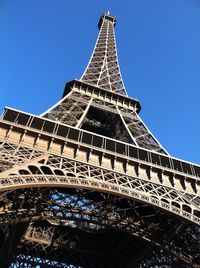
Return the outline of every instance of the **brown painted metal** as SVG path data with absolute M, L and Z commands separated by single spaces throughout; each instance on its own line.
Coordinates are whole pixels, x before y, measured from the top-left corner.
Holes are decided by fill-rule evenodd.
M 145 267 L 186 267 L 200 267 L 199 241 L 200 209 L 200 166 L 171 157 L 156 139 L 139 117 L 140 105 L 139 101 L 128 97 L 120 74 L 114 32 L 116 18 L 105 12 L 100 19 L 99 25 L 100 31 L 94 51 L 81 80 L 74 80 L 67 83 L 61 100 L 39 117 L 6 107 L 0 122 L 0 255 L 1 267 L 42 267 L 75 267 L 79 268 L 100 267 L 138 268 Z

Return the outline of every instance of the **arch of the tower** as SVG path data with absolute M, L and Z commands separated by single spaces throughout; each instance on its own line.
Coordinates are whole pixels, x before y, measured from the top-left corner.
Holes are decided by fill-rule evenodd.
M 162 210 L 177 215 L 182 218 L 197 223 L 200 219 L 200 214 L 198 206 L 194 206 L 191 202 L 179 194 L 175 189 L 164 187 L 151 181 L 148 181 L 144 178 L 135 176 L 129 176 L 107 169 L 82 163 L 80 162 L 64 158 L 51 156 L 40 157 L 38 161 L 31 161 L 17 168 L 13 168 L 5 172 L 1 173 L 1 181 L 0 192 L 11 191 L 18 189 L 40 187 L 40 188 L 53 187 L 84 189 L 98 192 L 107 193 L 129 199 L 138 201 L 151 206 L 160 208 Z
M 128 97 L 122 79 L 118 60 L 114 29 L 117 19 L 108 13 L 102 15 L 98 25 L 100 30 L 92 56 L 80 80 L 74 80 L 67 83 L 61 100 L 40 116 L 36 116 L 6 107 L 0 122 L 0 266 L 4 268 L 55 268 L 136 268 L 141 267 L 196 268 L 200 267 L 199 241 L 200 233 L 200 166 L 171 157 L 154 136 L 138 115 L 141 108 L 139 101 Z

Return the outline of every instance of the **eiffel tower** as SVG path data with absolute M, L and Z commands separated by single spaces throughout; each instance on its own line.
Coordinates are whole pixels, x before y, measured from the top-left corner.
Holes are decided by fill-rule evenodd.
M 128 97 L 121 77 L 117 54 L 114 29 L 117 20 L 107 12 L 101 16 L 98 26 L 100 30 L 92 56 L 80 80 L 69 81 L 66 85 L 62 99 L 48 110 L 39 116 L 6 107 L 0 120 L 0 263 L 1 268 L 9 267 L 64 268 L 104 268 L 108 267 L 127 268 L 145 267 L 149 268 L 192 267 L 200 267 L 199 241 L 200 233 L 200 166 L 171 157 L 153 135 L 139 116 L 141 108 L 138 100 Z

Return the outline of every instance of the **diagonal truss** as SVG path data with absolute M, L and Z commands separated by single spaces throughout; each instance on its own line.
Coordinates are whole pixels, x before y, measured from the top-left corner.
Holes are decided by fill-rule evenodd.
M 135 267 L 171 267 L 200 268 L 199 240 L 200 210 L 200 166 L 171 157 L 149 130 L 139 116 L 141 107 L 139 101 L 128 97 L 121 77 L 117 54 L 114 30 L 116 18 L 105 12 L 101 17 L 99 23 L 100 32 L 92 55 L 88 65 L 80 80 L 74 80 L 67 83 L 61 100 L 40 116 L 33 115 L 5 107 L 0 123 L 0 262 L 3 268 L 30 267 L 61 267 L 65 268 L 112 267 L 126 268 Z
M 169 173 L 165 173 L 158 168 L 153 168 L 146 166 L 142 163 L 138 162 L 127 163 L 120 166 L 122 162 L 115 162 L 112 166 L 108 161 L 109 158 L 94 158 L 97 154 L 93 155 L 92 153 L 86 155 L 84 150 L 65 146 L 66 155 L 59 156 L 41 148 L 39 149 L 40 156 L 31 160 L 24 159 L 25 162 L 4 171 L 0 173 L 0 190 L 12 190 L 27 186 L 30 188 L 34 187 L 55 186 L 82 188 L 87 189 L 112 193 L 141 201 L 156 206 L 199 224 L 200 220 L 200 199 L 196 191 L 196 186 L 193 188 L 185 181 L 182 186 L 176 182 L 182 178 L 178 175 L 173 177 Z M 16 147 L 16 153 L 22 148 Z M 5 149 L 2 147 L 3 155 Z M 172 174 L 177 171 L 173 170 Z M 10 146 L 14 146 L 11 142 Z M 188 186 L 185 188 L 185 183 Z M 9 143 L 7 142 L 5 146 Z
M 117 93 L 125 95 L 126 93 L 124 85 L 122 79 L 119 66 L 117 52 L 115 37 L 114 27 L 116 22 L 116 18 L 112 16 L 108 13 L 104 13 L 101 18 L 98 25 L 100 30 L 93 53 L 89 62 L 81 78 L 82 81 L 91 84 L 98 86 L 107 90 L 113 91 Z
M 82 129 L 86 129 L 92 132 L 95 132 L 112 138 L 121 140 L 125 142 L 131 143 L 137 146 L 164 154 L 168 154 L 167 152 L 154 136 L 141 119 L 138 113 L 141 107 L 137 100 L 121 96 L 119 94 L 113 93 L 103 89 L 93 87 L 80 81 L 75 80 L 68 83 L 65 89 L 66 96 L 48 110 L 41 115 L 43 117 Z
M 88 65 L 80 80 L 69 81 L 66 85 L 62 99 L 52 107 L 40 116 L 79 128 L 81 128 L 130 143 L 143 148 L 165 154 L 169 154 L 153 135 L 141 119 L 139 115 L 141 107 L 139 101 L 135 99 L 128 98 L 123 84 L 118 61 L 114 28 L 117 19 L 108 13 L 104 13 L 101 17 L 98 25 L 100 30 L 94 50 Z

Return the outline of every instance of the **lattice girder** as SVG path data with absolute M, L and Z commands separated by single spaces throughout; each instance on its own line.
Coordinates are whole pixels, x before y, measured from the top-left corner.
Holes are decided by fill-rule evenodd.
M 24 162 L 32 159 L 40 157 L 43 153 L 44 152 L 40 152 L 34 149 L 29 148 L 22 146 L 18 145 L 20 144 L 15 144 L 7 142 L 2 140 L 0 143 L 0 159 L 1 157 L 0 164 L 0 172 L 5 171 L 5 170 L 15 166 L 19 165 Z
M 99 35 L 91 59 L 80 81 L 74 80 L 67 83 L 61 100 L 40 116 L 36 116 L 12 109 L 6 108 L 0 122 L 0 263 L 5 268 L 12 261 L 11 268 L 24 267 L 50 268 L 55 267 L 70 268 L 111 267 L 128 268 L 133 267 L 166 268 L 200 268 L 199 240 L 200 210 L 200 166 L 171 157 L 153 135 L 138 115 L 141 108 L 139 101 L 128 97 L 122 80 L 118 61 L 114 29 L 116 18 L 105 12 L 99 22 Z
M 45 222 L 39 222 L 31 225 L 19 247 L 18 253 L 26 253 L 26 256 L 31 256 L 35 257 L 35 264 L 37 259 L 47 267 L 51 266 L 54 263 L 58 265 L 59 263 L 63 266 L 60 267 L 101 267 L 106 265 L 105 257 L 105 248 L 102 248 L 102 243 L 101 238 L 91 236 L 91 235 L 80 230 L 76 230 L 73 228 L 57 226 L 53 226 Z M 19 259 L 19 256 L 16 258 Z M 48 256 L 48 259 L 45 257 Z
M 120 94 L 126 95 L 125 88 L 122 79 L 119 66 L 116 46 L 114 28 L 115 22 L 115 18 L 108 14 L 104 14 L 99 21 L 101 21 L 100 26 L 100 30 L 94 50 L 89 63 L 85 70 L 83 76 L 82 74 L 81 80 L 89 84 L 93 84 L 108 90 L 116 92 Z
M 30 126 L 28 131 L 17 123 L 17 128 L 15 128 L 6 122 L 6 120 L 2 120 L 1 123 L 3 137 L 3 141 L 9 142 L 13 144 L 14 139 L 16 143 L 28 148 L 34 148 L 45 153 L 54 153 L 73 160 L 84 162 L 90 166 L 97 166 L 97 169 L 108 169 L 112 172 L 121 174 L 123 180 L 113 178 L 113 181 L 108 181 L 113 184 L 111 191 L 115 191 L 121 194 L 126 194 L 127 189 L 132 191 L 127 194 L 135 198 L 140 198 L 147 202 L 166 208 L 189 219 L 192 214 L 192 220 L 198 223 L 199 199 L 198 193 L 199 189 L 198 180 L 192 175 L 184 173 L 161 166 L 150 163 L 148 159 L 146 163 L 141 153 L 141 159 L 132 158 L 124 156 L 125 151 L 117 157 L 116 151 L 112 152 L 106 149 L 102 151 L 102 144 L 100 151 L 96 146 L 89 147 L 88 138 L 91 137 L 87 134 L 86 145 L 84 139 L 85 131 L 80 131 L 81 135 L 77 136 L 82 138 L 78 143 L 70 138 L 68 143 L 66 138 L 64 139 L 57 135 L 47 134 L 43 130 L 42 135 L 32 128 L 30 133 Z M 7 170 L 1 175 L 7 177 L 1 180 L 2 190 L 10 189 L 19 183 L 19 185 L 29 183 L 29 188 L 37 183 L 41 184 L 52 180 L 50 175 L 43 178 L 39 175 L 32 177 L 24 174 L 18 178 L 19 174 L 15 172 Z M 146 183 L 146 194 L 139 196 L 133 190 L 138 188 L 142 193 L 144 189 Z M 181 198 L 178 202 L 171 201 L 178 194 L 179 198 L 180 196 L 185 200 L 182 204 Z M 92 180 L 87 179 L 89 184 L 85 187 L 92 187 Z M 135 186 L 131 189 L 129 185 L 134 185 L 138 180 L 140 185 Z M 73 177 L 63 183 L 73 183 Z M 54 129 L 58 129 L 59 125 L 52 122 Z M 152 191 L 150 199 L 148 186 Z M 61 182 L 62 177 L 58 177 L 57 182 Z M 151 153 L 150 158 L 157 156 Z M 100 186 L 100 181 L 94 182 Z M 172 161 L 166 157 L 165 161 Z M 91 136 L 94 142 L 95 135 Z M 111 149 L 116 147 L 115 142 Z M 169 195 L 172 197 L 169 204 Z M 168 194 L 162 189 L 167 189 Z M 130 180 L 129 177 L 136 178 Z M 77 182 L 72 185 L 76 186 Z M 191 205 L 187 206 L 191 201 Z M 69 133 L 69 126 L 67 130 Z M 196 167 L 198 172 L 198 167 Z
M 83 243 L 88 241 L 90 244 L 89 250 L 86 252 L 90 254 L 90 264 L 85 256 L 83 260 L 83 252 L 79 250 L 79 257 L 75 257 L 72 250 L 75 252 L 77 246 L 78 246 L 81 233 L 80 231 L 76 230 L 76 237 L 72 243 L 68 240 L 70 244 L 72 244 L 68 254 L 63 254 L 61 247 L 59 252 L 54 249 L 52 244 L 50 249 L 54 254 L 55 259 L 59 258 L 60 263 L 60 267 L 100 267 L 98 268 L 105 267 L 117 267 L 114 264 L 115 255 L 112 256 L 112 250 L 119 246 L 120 240 L 124 238 L 124 235 L 119 233 L 108 230 L 100 235 L 101 236 L 93 234 L 93 236 L 98 244 L 98 252 L 94 255 L 93 253 L 97 247 L 91 239 L 91 235 L 86 233 L 85 234 L 86 239 L 82 240 Z M 28 250 L 32 249 L 32 255 L 34 254 L 33 251 L 36 246 L 35 239 L 36 238 L 43 236 L 44 230 L 37 230 L 40 228 L 34 228 L 34 233 L 29 237 L 22 243 L 23 251 L 27 252 L 28 256 Z M 48 262 L 43 259 L 42 258 L 41 263 L 45 262 L 44 263 L 46 266 L 43 267 L 51 267 L 53 263 L 57 264 L 56 261 L 51 260 Z M 54 233 L 56 230 L 59 235 L 59 240 L 62 240 L 62 228 L 54 227 Z M 67 264 L 70 260 L 70 256 L 72 259 L 74 256 L 74 266 L 69 266 Z M 74 231 L 72 228 L 70 231 L 70 238 L 73 236 Z M 140 244 L 140 241 L 137 241 L 138 243 L 134 245 L 136 249 L 138 244 Z M 69 230 L 65 229 L 65 237 Z M 86 247 L 84 247 L 84 252 L 88 248 L 86 244 Z M 40 242 L 40 247 L 45 245 Z M 48 247 L 45 247 L 45 250 L 48 250 Z M 81 264 L 82 261 L 82 266 L 76 266 Z M 35 258 L 31 257 L 33 258 L 28 258 L 33 260 Z M 102 246 L 103 250 L 99 248 Z M 96 259 L 94 260 L 95 255 L 96 255 Z M 107 261 L 103 261 L 104 258 Z M 35 266 L 37 263 L 35 260 Z M 64 261 L 67 262 L 65 265 Z M 33 241 L 31 245 L 29 244 Z M 123 265 L 119 267 L 124 267 Z M 39 240 L 42 241 L 42 239 Z M 19 259 L 19 257 L 16 258 Z
M 1 173 L 1 180 L 4 186 L 9 182 L 9 189 L 13 189 L 25 187 L 51 186 L 73 187 L 71 188 L 77 187 L 89 189 L 117 194 L 140 200 L 143 202 L 147 202 L 153 205 L 158 205 L 153 202 L 148 202 L 154 200 L 156 195 L 162 200 L 162 196 L 172 202 L 181 203 L 190 207 L 191 204 L 180 195 L 177 195 L 177 192 L 172 190 L 170 191 L 158 185 L 139 179 L 134 178 L 128 177 L 108 169 L 89 165 L 79 161 L 76 161 L 54 155 L 45 154 L 37 159 L 29 160 L 20 165 L 16 169 L 16 167 Z M 166 202 L 161 202 L 161 207 L 172 212 L 183 212 L 183 207 L 180 211 L 172 205 L 170 210 Z M 124 226 L 123 222 L 117 224 L 118 228 L 122 228 Z M 130 191 L 131 187 L 134 194 L 129 195 Z M 186 213 L 186 219 L 190 213 Z M 153 194 L 153 199 L 149 198 Z M 12 183 L 14 187 L 10 187 Z M 137 197 L 141 195 L 141 199 Z M 47 167 L 50 169 L 43 169 Z M 4 177 L 6 173 L 6 180 Z M 7 216 L 10 218 L 8 212 Z M 146 232 L 143 236 L 148 234 Z
M 132 165 L 131 172 L 126 173 L 123 169 L 115 168 L 116 163 L 114 163 L 113 167 L 103 159 L 101 157 L 101 164 L 98 158 L 96 163 L 92 160 L 94 157 L 88 154 L 80 148 L 71 154 L 71 159 L 68 157 L 61 157 L 47 153 L 38 158 L 26 162 L 17 167 L 15 167 L 0 173 L 0 190 L 2 191 L 11 190 L 23 187 L 42 187 L 46 186 L 75 187 L 113 193 L 142 201 L 169 211 L 194 222 L 199 223 L 200 220 L 198 216 L 200 210 L 198 194 L 193 193 L 187 194 L 189 193 L 183 189 L 181 190 L 175 186 L 173 187 L 164 183 L 162 184 L 157 181 L 162 174 L 155 169 L 156 180 L 152 180 L 154 170 L 150 167 L 148 171 L 145 166 L 135 163 L 135 166 Z
M 148 129 L 137 113 L 140 109 L 139 103 L 135 100 L 123 97 L 116 94 L 111 96 L 107 91 L 98 89 L 98 91 L 93 87 L 78 81 L 73 81 L 66 86 L 66 96 L 46 112 L 42 114 L 42 116 L 52 120 L 58 120 L 62 123 L 80 128 L 84 128 L 84 123 L 86 123 L 89 112 L 92 108 L 96 109 L 96 114 L 102 114 L 102 121 L 105 125 L 108 118 L 108 111 L 113 122 L 117 123 L 119 120 L 118 132 L 122 131 L 123 128 L 127 137 L 123 139 L 123 134 L 121 133 L 119 137 L 113 136 L 113 137 L 135 145 L 139 147 L 151 150 L 165 154 L 168 154 L 162 146 Z M 102 123 L 98 122 L 98 118 L 93 115 L 92 116 L 93 123 L 102 127 Z M 110 120 L 106 124 L 111 125 Z M 89 129 L 89 131 L 96 131 L 93 129 Z M 101 132 L 104 136 L 105 133 Z
M 192 228 L 192 226 L 182 223 L 178 220 L 164 213 L 160 214 L 149 210 L 149 213 L 145 212 L 145 206 L 135 203 L 130 203 L 125 199 L 113 197 L 105 195 L 96 194 L 95 192 L 85 192 L 81 191 L 68 193 L 64 191 L 45 189 L 47 190 L 40 191 L 44 195 L 43 199 L 46 207 L 47 201 L 49 209 L 43 214 L 41 209 L 39 209 L 40 214 L 37 219 L 46 219 L 52 224 L 49 228 L 53 231 L 54 227 L 59 225 L 81 229 L 91 233 L 95 233 L 99 234 L 107 232 L 107 228 L 113 227 L 112 228 L 125 231 L 134 236 L 140 237 L 147 242 L 155 243 L 154 250 L 155 252 L 157 246 L 161 246 L 167 255 L 173 254 L 173 259 L 179 259 L 190 264 L 195 264 L 193 257 L 197 260 L 198 252 L 198 239 L 199 233 L 198 228 Z M 25 238 L 27 245 L 34 242 L 33 246 L 37 249 L 38 248 L 38 244 L 46 250 L 52 243 L 45 234 L 42 239 L 41 235 L 29 240 L 32 227 L 30 227 L 25 236 Z M 36 191 L 31 193 L 32 198 L 38 195 L 38 191 Z M 193 254 L 187 244 L 190 244 L 193 243 L 192 249 Z M 77 215 L 79 209 L 79 215 L 83 215 L 86 211 L 85 218 Z M 68 243 L 64 240 L 59 242 L 62 249 L 62 243 Z M 54 246 L 58 244 L 54 238 Z M 36 220 L 37 218 L 32 215 L 32 219 Z M 21 193 L 30 196 L 30 193 Z M 184 243 L 179 241 L 183 239 Z M 188 266 L 192 268 L 197 266 Z M 41 204 L 41 200 L 37 202 Z M 56 213 L 52 213 L 54 209 Z M 195 243 L 192 242 L 193 239 Z

